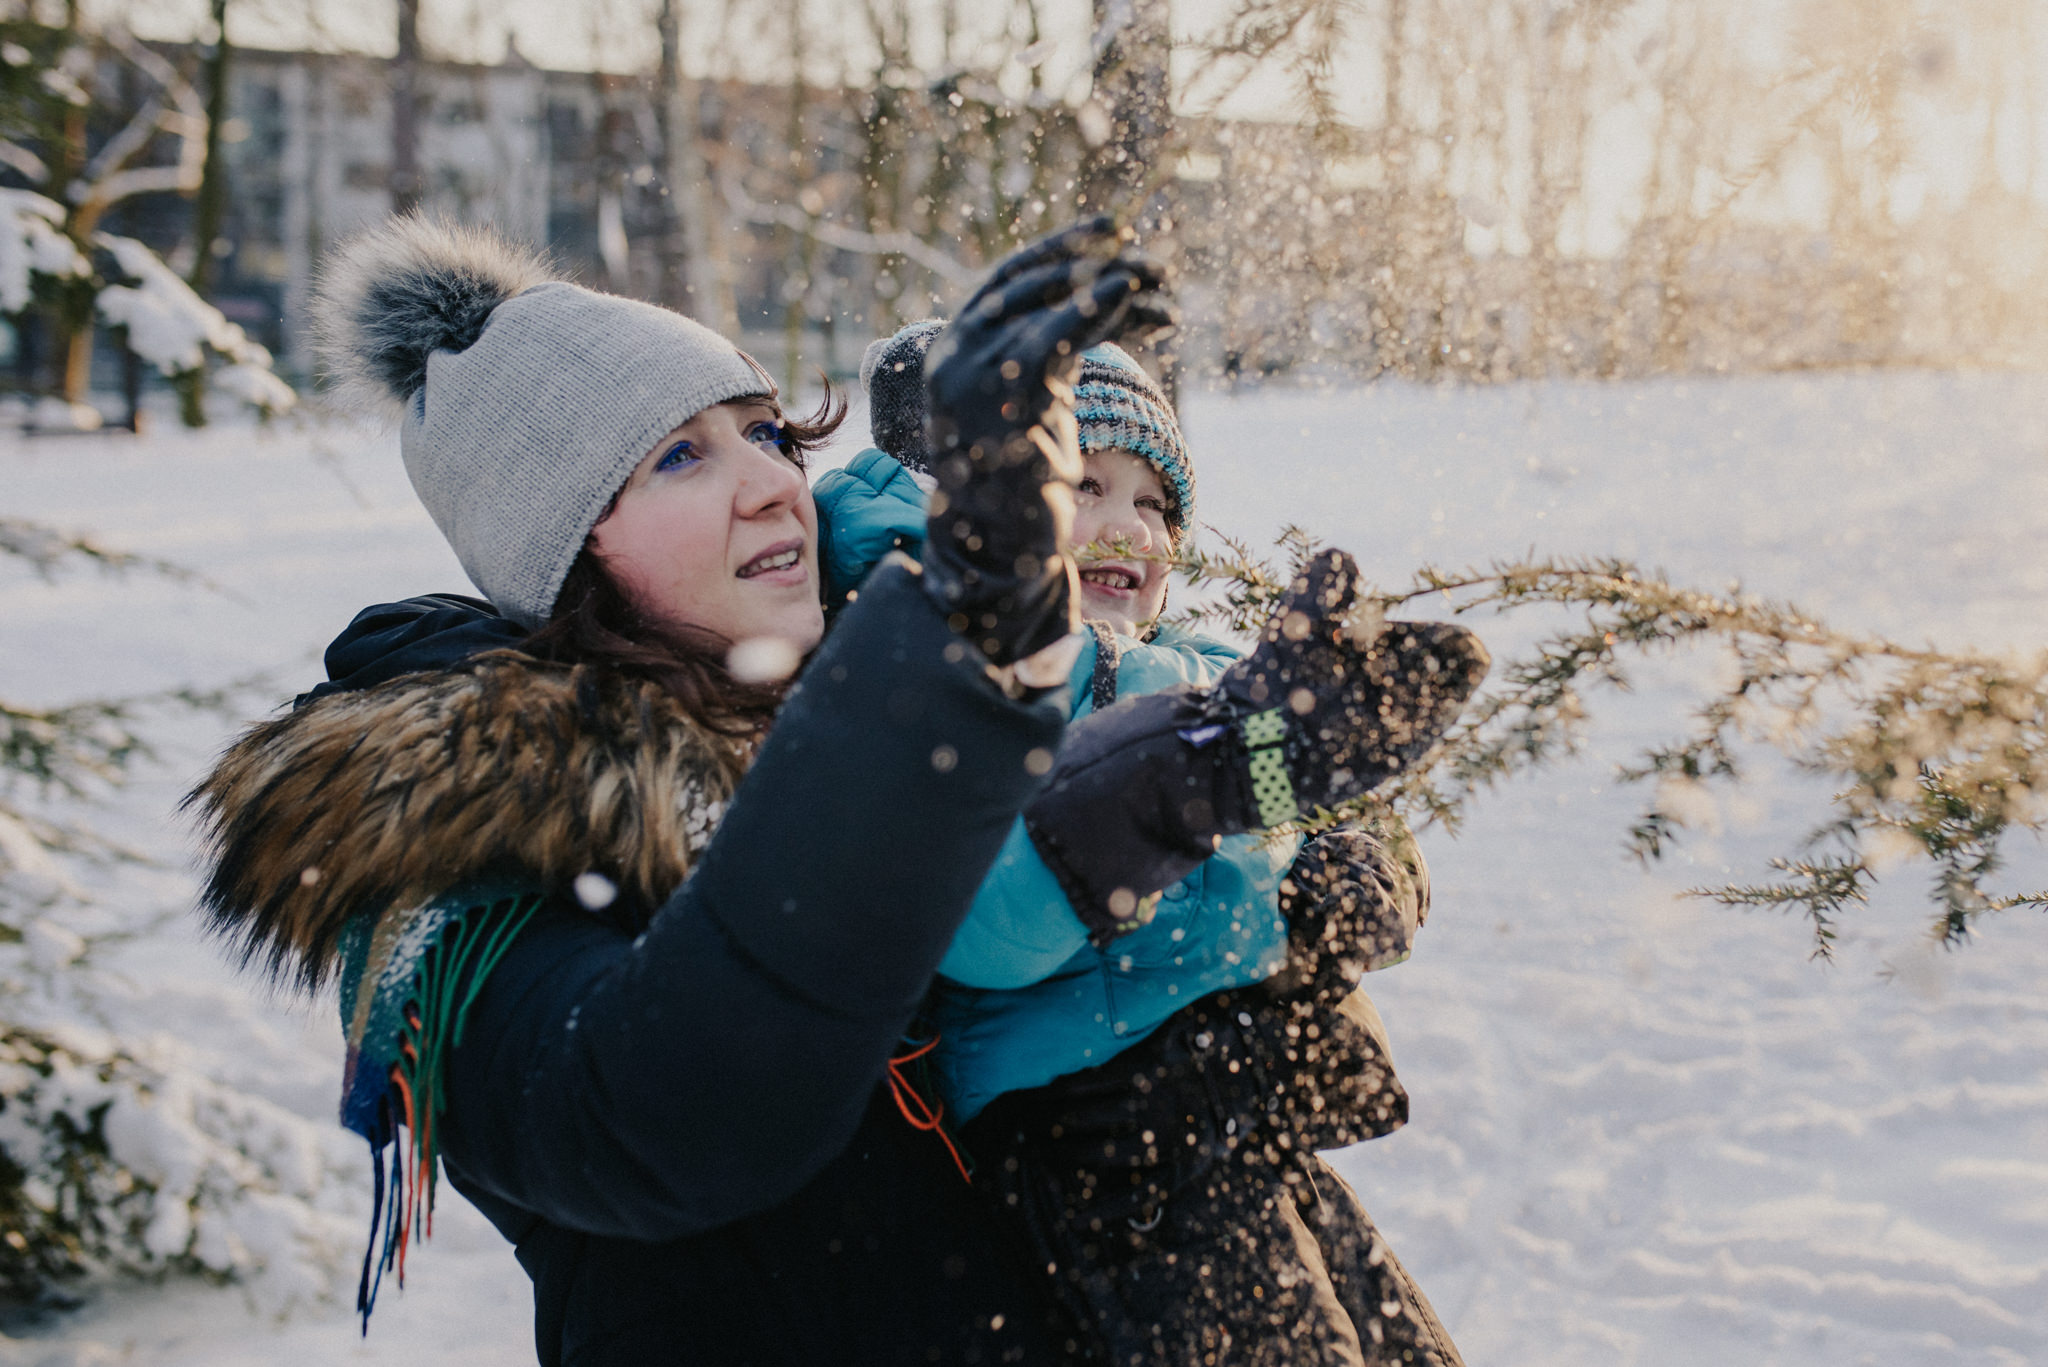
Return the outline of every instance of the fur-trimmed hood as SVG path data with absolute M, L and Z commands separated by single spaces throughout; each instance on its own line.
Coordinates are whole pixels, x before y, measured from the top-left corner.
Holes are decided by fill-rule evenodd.
M 549 892 L 568 889 L 587 871 L 609 879 L 624 907 L 653 908 L 680 884 L 719 817 L 745 759 L 742 745 L 699 726 L 660 686 L 601 669 L 547 664 L 513 651 L 500 650 L 445 671 L 407 676 L 365 691 L 330 695 L 253 727 L 236 741 L 185 802 L 197 813 L 208 868 L 201 904 L 212 928 L 276 974 L 316 987 L 333 969 L 337 940 L 350 917 L 427 899 L 479 879 L 521 878 Z

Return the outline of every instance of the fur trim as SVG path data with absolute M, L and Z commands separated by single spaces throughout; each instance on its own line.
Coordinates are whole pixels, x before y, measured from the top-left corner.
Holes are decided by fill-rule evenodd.
M 407 676 L 373 689 L 330 695 L 248 730 L 184 802 L 196 812 L 210 869 L 200 903 L 211 928 L 276 977 L 316 988 L 334 968 L 337 940 L 351 916 L 420 902 L 482 878 L 531 877 L 541 891 L 569 892 L 579 875 L 593 871 L 612 881 L 624 906 L 652 909 L 680 885 L 722 811 L 745 759 L 733 742 L 701 728 L 659 686 L 601 670 L 545 664 L 517 652 L 499 650 L 450 671 Z
M 462 351 L 474 344 L 497 305 L 538 284 L 561 277 L 545 257 L 486 230 L 415 214 L 390 219 L 342 244 L 325 262 L 313 304 L 314 328 L 321 356 L 345 403 L 378 409 L 409 403 L 424 387 L 428 359 L 436 350 Z

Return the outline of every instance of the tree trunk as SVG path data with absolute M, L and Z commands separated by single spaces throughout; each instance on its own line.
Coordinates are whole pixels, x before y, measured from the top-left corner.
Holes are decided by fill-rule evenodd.
M 212 0 L 212 15 L 217 31 L 214 47 L 206 62 L 208 124 L 205 135 L 202 179 L 195 200 L 193 226 L 194 258 L 188 283 L 202 298 L 210 295 L 218 261 L 214 248 L 222 230 L 226 197 L 226 169 L 222 155 L 222 128 L 228 116 L 232 56 L 227 27 L 228 0 Z
M 1093 0 L 1096 58 L 1093 73 L 1093 99 L 1107 120 L 1108 138 L 1090 151 L 1083 176 L 1086 212 L 1110 212 L 1135 231 L 1143 248 L 1170 265 L 1175 257 L 1168 206 L 1175 142 L 1171 103 L 1171 0 Z M 1180 366 L 1170 338 L 1164 345 L 1139 349 L 1139 357 L 1161 382 L 1170 402 L 1177 403 Z
M 227 27 L 228 0 L 212 0 L 211 9 L 217 32 L 214 47 L 205 64 L 207 83 L 207 115 L 201 181 L 195 200 L 193 228 L 194 256 L 188 283 L 203 299 L 211 295 L 219 258 L 214 249 L 223 225 L 226 193 L 226 169 L 222 155 L 222 129 L 227 117 L 232 56 Z M 182 419 L 188 427 L 205 426 L 206 373 L 203 366 L 186 377 L 180 388 Z M 135 358 L 124 346 L 124 392 L 128 395 L 130 427 L 139 432 L 138 398 L 130 382 Z
M 786 274 L 783 283 L 784 307 L 784 381 L 786 394 L 793 402 L 801 381 L 803 330 L 815 242 L 809 233 L 786 228 Z M 792 202 L 805 206 L 811 167 L 806 132 L 805 38 L 802 0 L 789 0 L 789 62 L 791 71 L 787 139 Z
M 397 54 L 391 66 L 392 141 L 389 186 L 392 212 L 399 214 L 410 213 L 421 205 L 423 182 L 419 160 L 418 135 L 421 110 L 420 87 L 420 49 L 418 25 L 420 0 L 397 0 Z
M 1093 75 L 1093 97 L 1108 121 L 1109 137 L 1091 153 L 1084 184 L 1089 212 L 1111 211 L 1136 227 L 1152 207 L 1156 189 L 1170 169 L 1164 164 L 1171 137 L 1170 80 L 1170 0 L 1094 0 L 1096 58 Z
M 121 356 L 122 393 L 125 410 L 124 426 L 132 433 L 140 435 L 144 429 L 141 401 L 142 387 L 142 362 L 129 343 L 127 330 L 122 328 L 118 337 Z
M 698 320 L 728 339 L 738 339 L 739 327 L 730 253 L 731 221 L 705 148 L 721 144 L 717 127 L 706 128 L 706 86 L 701 82 L 686 80 L 680 116 L 687 120 L 677 146 L 686 163 L 672 169 L 678 183 L 692 272 L 691 287 Z
M 84 403 L 90 388 L 95 293 L 88 282 L 67 281 L 58 291 L 49 315 L 51 323 L 51 349 L 57 390 L 68 402 Z M 62 132 L 45 193 L 61 204 L 69 204 L 72 185 L 86 167 L 87 137 L 86 110 L 72 104 L 63 115 Z M 74 208 L 67 214 L 65 233 L 88 256 L 93 249 L 91 237 L 99 212 Z M 77 0 L 66 0 L 66 30 L 74 36 L 83 36 Z
M 662 303 L 686 313 L 696 314 L 687 216 L 682 199 L 690 157 L 684 152 L 683 141 L 695 137 L 693 111 L 684 108 L 680 52 L 680 0 L 661 0 L 657 21 L 660 55 L 656 73 L 654 111 L 662 158 L 662 228 L 659 247 L 657 296 Z

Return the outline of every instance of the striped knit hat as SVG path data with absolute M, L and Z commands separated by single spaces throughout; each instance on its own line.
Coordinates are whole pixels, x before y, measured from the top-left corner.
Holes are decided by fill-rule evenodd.
M 1167 526 L 1177 548 L 1192 523 L 1195 489 L 1193 471 L 1182 434 L 1165 396 L 1148 374 L 1120 347 L 1106 342 L 1084 352 L 1074 400 L 1082 454 L 1121 449 L 1145 459 L 1158 470 L 1174 501 Z M 923 433 L 927 407 L 923 371 L 925 355 L 945 324 L 935 319 L 911 323 L 892 336 L 872 342 L 863 356 L 860 375 L 869 400 L 870 431 L 876 446 L 913 471 L 925 471 L 930 457 Z
M 1167 516 L 1168 531 L 1177 547 L 1194 521 L 1195 479 L 1184 439 L 1171 408 L 1157 384 L 1123 349 L 1105 342 L 1084 352 L 1074 395 L 1080 448 L 1084 455 L 1121 449 L 1149 461 L 1159 472 L 1174 502 Z

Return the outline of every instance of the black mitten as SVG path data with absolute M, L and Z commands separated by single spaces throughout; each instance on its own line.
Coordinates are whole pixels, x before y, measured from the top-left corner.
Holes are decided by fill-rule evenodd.
M 1308 565 L 1269 622 L 1257 649 L 1206 690 L 1189 687 L 1132 698 L 1071 724 L 1048 786 L 1025 810 L 1034 845 L 1098 940 L 1140 922 L 1151 897 L 1207 859 L 1222 836 L 1279 825 L 1305 812 L 1362 796 L 1418 760 L 1437 742 L 1485 674 L 1489 658 L 1476 637 L 1461 627 L 1434 623 L 1388 623 L 1362 630 L 1355 619 L 1355 567 L 1347 554 L 1326 551 Z
M 1249 816 L 1230 815 L 1254 828 L 1273 827 L 1319 807 L 1331 807 L 1369 792 L 1422 757 L 1449 727 L 1486 673 L 1491 659 L 1474 633 L 1450 623 L 1360 622 L 1355 561 L 1335 550 L 1321 552 L 1306 565 L 1267 624 L 1255 652 L 1227 669 L 1214 688 L 1213 721 L 1246 750 L 1253 808 Z
M 1079 224 L 1021 250 L 1002 262 L 932 346 L 926 365 L 932 471 L 938 486 L 930 501 L 924 584 L 946 610 L 955 627 L 997 665 L 1031 655 L 1076 627 L 1073 571 L 1066 550 L 1079 471 L 1077 448 L 1053 429 L 1071 426 L 1071 394 L 1063 378 L 1077 365 L 1080 352 L 1102 341 L 1134 333 L 1156 333 L 1174 325 L 1174 314 L 1162 294 L 1163 268 L 1134 251 L 1119 248 L 1115 227 L 1104 217 Z
M 1279 905 L 1290 926 L 1290 961 L 1282 976 L 1289 987 L 1316 992 L 1333 1001 L 1353 991 L 1362 975 L 1406 960 L 1429 906 L 1428 870 L 1404 825 L 1396 821 L 1380 832 L 1350 827 L 1327 830 L 1306 841 L 1280 887 Z

